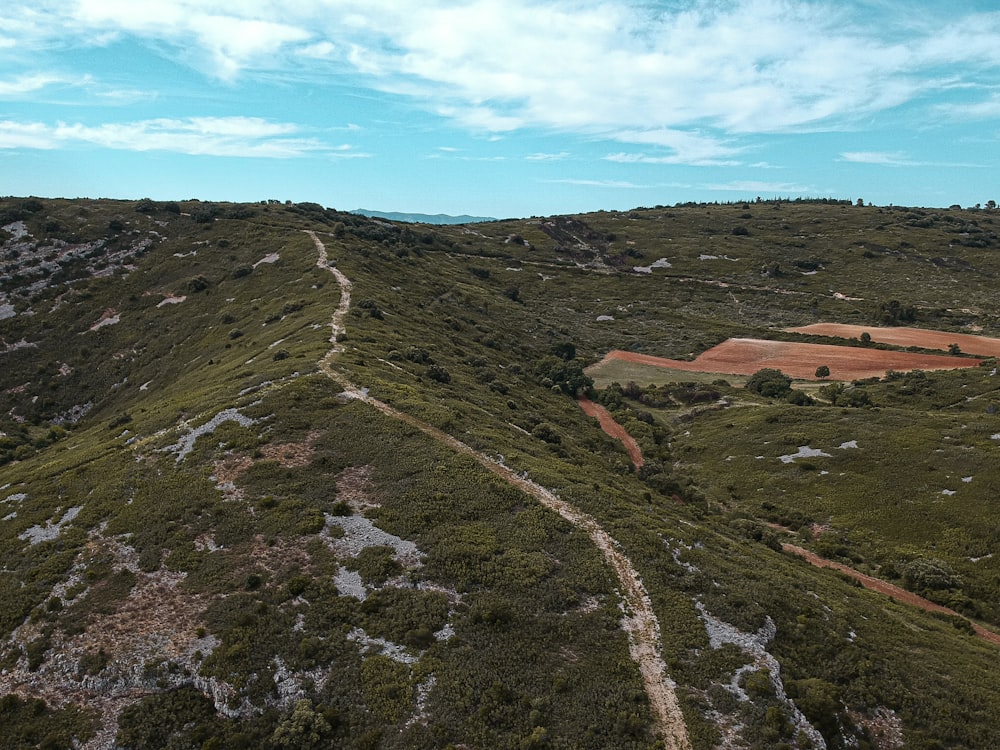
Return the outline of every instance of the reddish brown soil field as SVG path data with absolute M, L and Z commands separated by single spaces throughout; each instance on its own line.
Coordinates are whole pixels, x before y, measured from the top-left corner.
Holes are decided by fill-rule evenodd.
M 1000 339 L 967 334 L 902 327 L 888 327 L 884 328 L 830 323 L 820 323 L 807 326 L 785 329 L 789 332 L 843 338 L 860 338 L 862 333 L 868 333 L 874 342 L 907 347 L 913 346 L 928 349 L 948 350 L 951 344 L 957 344 L 964 353 L 993 357 L 1000 357 Z
M 883 377 L 888 370 L 904 371 L 917 370 L 946 370 L 978 366 L 982 360 L 944 355 L 932 355 L 854 347 L 748 339 L 729 339 L 702 354 L 692 361 L 674 360 L 618 350 L 610 351 L 604 359 L 619 359 L 644 364 L 686 371 L 741 375 L 750 375 L 763 368 L 775 368 L 794 378 L 816 380 L 815 371 L 821 364 L 829 367 L 831 380 L 849 380 L 873 377 Z
M 626 449 L 635 468 L 640 469 L 644 463 L 643 455 L 637 443 L 622 426 L 618 424 L 607 410 L 602 406 L 591 401 L 585 397 L 579 397 L 578 402 L 582 410 L 589 416 L 597 418 L 603 431 L 611 437 L 620 440 Z
M 781 547 L 786 551 L 791 552 L 803 558 L 816 567 L 831 568 L 842 572 L 858 581 L 866 588 L 889 596 L 897 600 L 930 612 L 938 612 L 957 616 L 961 616 L 953 610 L 937 604 L 906 590 L 885 581 L 866 575 L 847 566 L 821 557 L 803 548 L 785 542 Z M 1000 635 L 981 626 L 976 623 L 970 623 L 978 636 L 990 642 L 1000 645 Z

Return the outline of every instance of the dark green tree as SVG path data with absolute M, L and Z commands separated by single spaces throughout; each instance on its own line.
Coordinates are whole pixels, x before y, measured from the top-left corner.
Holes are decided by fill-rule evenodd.
M 777 369 L 771 368 L 763 368 L 752 375 L 748 380 L 745 386 L 747 390 L 768 398 L 780 398 L 786 396 L 791 389 L 791 378 Z
M 548 387 L 557 387 L 563 392 L 573 397 L 577 396 L 579 392 L 593 386 L 593 380 L 583 372 L 581 364 L 575 360 L 566 361 L 555 356 L 547 356 L 538 361 L 534 369 L 534 375 L 541 384 Z

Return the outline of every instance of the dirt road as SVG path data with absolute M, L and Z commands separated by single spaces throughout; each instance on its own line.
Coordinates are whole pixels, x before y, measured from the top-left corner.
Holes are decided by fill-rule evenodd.
M 847 566 L 821 557 L 810 551 L 795 545 L 783 543 L 782 548 L 803 558 L 816 567 L 831 568 L 839 571 L 858 581 L 866 588 L 889 596 L 897 600 L 930 612 L 937 612 L 962 617 L 953 610 L 933 602 L 883 580 L 866 575 Z M 1000 645 L 1000 634 L 990 631 L 978 624 L 969 621 L 978 636 L 992 643 Z
M 343 321 L 350 305 L 351 283 L 343 273 L 328 264 L 326 248 L 314 232 L 309 231 L 319 253 L 317 264 L 333 273 L 341 289 L 341 300 L 331 322 L 333 347 L 319 363 L 320 370 L 344 388 L 347 395 L 370 405 L 390 417 L 405 422 L 456 451 L 474 458 L 479 464 L 505 481 L 519 488 L 588 534 L 615 572 L 621 588 L 623 613 L 622 626 L 629 636 L 630 655 L 639 667 L 656 725 L 656 729 L 667 750 L 690 750 L 691 746 L 673 682 L 669 677 L 660 650 L 661 639 L 659 625 L 647 591 L 632 563 L 621 551 L 617 542 L 601 528 L 595 519 L 536 483 L 484 454 L 478 452 L 451 435 L 368 395 L 367 390 L 358 388 L 331 365 L 343 348 L 337 344 L 338 334 L 343 331 Z
M 587 416 L 597 417 L 602 430 L 609 436 L 622 442 L 627 451 L 634 466 L 637 470 L 643 466 L 644 462 L 643 456 L 640 448 L 634 439 L 621 425 L 617 423 L 609 412 L 602 406 L 593 402 L 584 396 L 578 397 L 578 404 Z

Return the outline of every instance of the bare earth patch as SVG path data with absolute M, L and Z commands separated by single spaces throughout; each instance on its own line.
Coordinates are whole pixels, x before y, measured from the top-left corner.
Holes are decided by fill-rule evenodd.
M 989 357 L 1000 357 L 1000 339 L 960 333 L 903 327 L 869 327 L 831 323 L 820 323 L 801 327 L 787 329 L 785 331 L 806 334 L 835 337 L 847 339 L 861 337 L 862 333 L 868 333 L 874 342 L 906 347 L 917 347 L 947 351 L 952 344 L 957 344 L 962 352 Z
M 315 452 L 314 443 L 323 433 L 319 430 L 314 430 L 309 433 L 304 441 L 296 443 L 287 443 L 261 446 L 260 451 L 265 459 L 277 461 L 283 467 L 290 468 L 307 466 L 311 462 Z
M 588 368 L 588 372 L 599 369 L 602 364 L 615 359 L 683 371 L 739 375 L 750 375 L 764 368 L 775 368 L 797 379 L 819 380 L 815 374 L 818 365 L 826 365 L 830 370 L 830 378 L 837 380 L 849 380 L 884 376 L 888 370 L 903 371 L 920 370 L 948 370 L 979 366 L 981 359 L 892 351 L 855 347 L 736 338 L 728 340 L 705 352 L 692 361 L 675 360 L 619 350 L 610 351 L 599 364 Z
M 634 439 L 621 425 L 617 423 L 609 412 L 602 406 L 593 402 L 585 397 L 579 397 L 578 402 L 581 409 L 589 416 L 597 418 L 603 431 L 609 436 L 622 442 L 635 468 L 640 469 L 645 462 L 640 448 Z

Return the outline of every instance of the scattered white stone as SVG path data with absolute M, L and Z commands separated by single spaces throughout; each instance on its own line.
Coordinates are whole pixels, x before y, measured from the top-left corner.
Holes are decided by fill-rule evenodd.
M 432 673 L 418 683 L 416 689 L 415 714 L 407 721 L 406 726 L 408 727 L 418 723 L 426 724 L 428 718 L 427 707 L 431 692 L 436 684 L 436 676 Z
M 14 520 L 17 516 L 17 511 L 13 511 L 2 519 L 4 521 Z
M 952 496 L 956 494 L 956 491 L 947 489 L 942 489 L 941 494 L 949 496 Z
M 449 640 L 455 636 L 455 629 L 449 621 L 438 631 L 433 634 L 435 639 L 440 642 Z
M 673 559 L 676 564 L 689 573 L 696 573 L 700 572 L 698 568 L 692 564 L 681 559 L 681 549 L 691 549 L 691 547 L 678 542 L 676 547 L 671 545 L 671 539 L 665 539 L 664 544 L 670 552 Z
M 363 602 L 367 597 L 367 589 L 363 582 L 359 572 L 340 567 L 334 579 L 334 583 L 338 590 L 340 596 L 351 596 Z
M 184 302 L 187 298 L 185 294 L 181 296 L 167 296 L 157 304 L 157 308 L 160 308 L 166 305 L 178 304 Z
M 23 337 L 22 339 L 12 344 L 6 344 L 0 353 L 9 353 L 9 352 L 25 348 L 37 348 L 37 343 L 32 342 L 28 342 Z
M 973 476 L 966 476 L 968 477 L 964 477 L 960 480 L 964 483 L 971 483 L 973 480 Z
M 29 496 L 25 493 L 16 493 L 11 495 L 10 495 L 1 502 L 6 503 L 15 502 L 18 503 L 22 502 Z
M 87 330 L 94 331 L 107 326 L 118 324 L 122 320 L 119 314 L 112 311 L 106 311 L 102 317 Z
M 851 449 L 857 449 L 858 445 L 856 440 L 853 440 L 842 443 L 837 447 L 842 450 Z
M 648 266 L 639 266 L 633 267 L 633 271 L 638 273 L 651 274 L 654 268 L 669 268 L 673 265 L 665 258 L 660 258 Z
M 334 525 L 340 526 L 344 531 L 343 538 L 330 538 L 328 542 L 336 554 L 354 558 L 365 548 L 376 546 L 388 546 L 394 548 L 396 561 L 408 568 L 420 566 L 422 556 L 415 543 L 386 532 L 380 529 L 369 519 L 361 515 L 337 516 L 325 514 L 327 527 Z
M 203 534 L 196 538 L 193 543 L 194 547 L 197 551 L 206 551 L 213 552 L 224 548 L 216 543 L 213 536 L 210 534 Z
M 23 221 L 16 221 L 3 226 L 2 229 L 12 235 L 12 240 L 18 240 L 28 235 L 28 232 L 26 226 Z
M 69 509 L 59 521 L 53 524 L 51 520 L 47 521 L 44 527 L 36 525 L 26 530 L 19 535 L 20 539 L 28 541 L 33 546 L 42 542 L 52 540 L 58 537 L 61 531 L 62 526 L 74 520 L 83 508 L 83 506 L 76 506 Z
M 67 411 L 60 414 L 52 420 L 52 423 L 61 425 L 66 424 L 77 424 L 93 407 L 93 402 L 87 402 L 86 404 L 80 405 L 75 405 Z
M 269 264 L 273 264 L 277 262 L 280 258 L 279 253 L 270 253 L 259 260 L 253 264 L 253 268 L 265 263 Z
M 4 304 L 0 304 L 0 320 L 8 319 L 15 316 L 16 314 L 14 306 L 11 304 L 6 303 Z
M 602 322 L 613 321 L 616 319 L 610 315 L 599 315 L 596 319 L 597 322 Z
M 745 633 L 734 626 L 710 615 L 702 602 L 698 601 L 695 605 L 704 624 L 712 649 L 716 650 L 727 644 L 734 644 L 752 658 L 752 662 L 737 669 L 728 688 L 742 703 L 752 700 L 739 685 L 740 678 L 744 673 L 766 669 L 778 700 L 788 707 L 791 719 L 800 732 L 810 739 L 814 748 L 825 750 L 827 746 L 823 737 L 809 722 L 791 699 L 786 694 L 780 674 L 781 666 L 777 659 L 766 650 L 766 646 L 772 641 L 777 631 L 776 625 L 768 615 L 763 626 L 755 633 Z
M 826 453 L 821 450 L 812 448 L 808 446 L 800 446 L 797 453 L 779 456 L 779 460 L 783 463 L 791 463 L 800 458 L 827 457 L 831 457 L 831 454 Z
M 362 628 L 354 627 L 347 635 L 347 639 L 357 643 L 368 650 L 373 650 L 399 663 L 410 665 L 416 664 L 419 659 L 408 652 L 404 646 L 379 638 L 374 638 L 368 635 Z
M 234 421 L 244 428 L 256 424 L 257 420 L 244 416 L 236 409 L 227 409 L 220 412 L 205 424 L 193 429 L 186 435 L 182 437 L 174 444 L 159 450 L 163 452 L 177 452 L 176 462 L 179 462 L 191 452 L 197 439 L 203 435 L 210 434 L 223 423 L 230 421 Z

